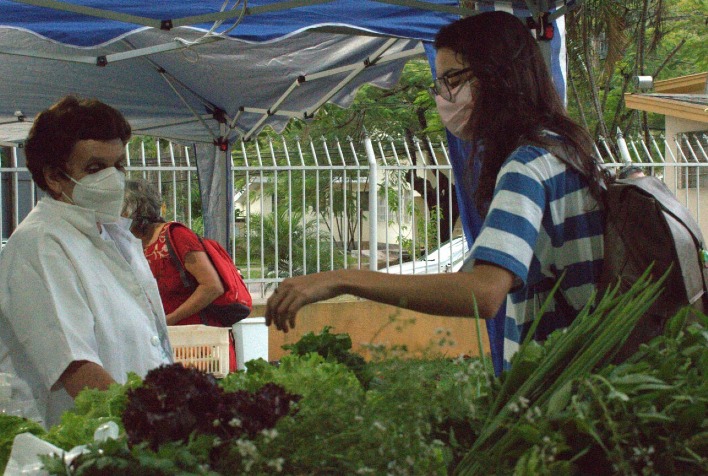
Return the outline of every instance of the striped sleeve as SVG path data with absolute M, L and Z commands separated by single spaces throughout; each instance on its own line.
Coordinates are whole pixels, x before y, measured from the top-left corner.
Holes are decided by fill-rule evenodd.
M 516 151 L 507 161 L 500 171 L 490 208 L 481 231 L 473 246 L 471 254 L 471 259 L 485 261 L 507 269 L 525 284 L 528 276 L 548 199 L 542 178 L 536 168 L 527 165 L 542 154 L 538 148 L 524 147 Z

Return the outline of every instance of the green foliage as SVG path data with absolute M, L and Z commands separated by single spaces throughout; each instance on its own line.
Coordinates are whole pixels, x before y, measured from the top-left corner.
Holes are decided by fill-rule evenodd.
M 458 451 L 448 443 L 456 434 L 463 445 L 470 421 L 483 412 L 469 401 L 469 395 L 486 391 L 478 361 L 449 360 L 421 361 L 391 361 L 372 365 L 371 370 L 375 376 L 368 391 L 364 389 L 351 371 L 344 365 L 326 360 L 319 353 L 310 352 L 303 356 L 291 355 L 284 357 L 277 368 L 262 362 L 252 367 L 244 374 L 229 375 L 222 384 L 228 388 L 252 388 L 268 380 L 282 385 L 289 391 L 303 395 L 296 414 L 279 422 L 276 435 L 266 443 L 255 441 L 257 450 L 252 451 L 249 474 L 273 474 L 273 461 L 282 460 L 282 472 L 286 474 L 387 474 L 446 474 Z M 326 337 L 327 347 L 343 350 L 343 340 Z M 228 462 L 231 468 L 247 468 L 246 459 Z
M 332 104 L 326 104 L 317 112 L 314 120 L 307 122 L 297 120 L 290 123 L 285 132 L 286 137 L 298 136 L 303 139 L 318 139 L 322 137 L 329 139 L 351 137 L 356 145 L 360 143 L 365 130 L 373 137 L 444 134 L 444 130 L 436 111 L 434 100 L 426 89 L 432 84 L 432 76 L 426 59 L 416 59 L 407 63 L 397 85 L 388 91 L 369 84 L 361 86 L 350 108 L 341 108 Z
M 280 208 L 277 215 L 273 213 L 265 215 L 251 214 L 251 252 L 250 261 L 257 265 L 263 263 L 263 273 L 265 277 L 284 277 L 300 275 L 326 269 L 333 269 L 342 268 L 345 258 L 341 249 L 335 245 L 333 251 L 328 233 L 318 228 L 316 219 L 303 219 L 303 215 Z M 237 263 L 246 262 L 246 257 L 237 252 Z M 289 246 L 291 240 L 293 245 Z
M 415 239 L 411 238 L 401 238 L 400 243 L 406 252 L 415 259 L 419 259 L 425 255 L 427 249 L 433 244 L 438 242 L 439 224 L 442 217 L 442 212 L 440 207 L 434 206 L 428 212 L 429 216 L 427 220 L 422 217 L 418 217 L 415 224 Z
M 92 441 L 94 433 L 99 426 L 109 421 L 116 422 L 122 434 L 124 432 L 121 417 L 127 402 L 126 392 L 130 389 L 138 387 L 142 384 L 141 378 L 134 373 L 130 373 L 125 384 L 113 384 L 105 392 L 93 389 L 85 389 L 75 398 L 75 407 L 70 411 L 65 412 L 62 416 L 61 423 L 51 428 L 44 439 L 58 447 L 68 450 L 76 446 Z
M 625 108 L 623 98 L 624 93 L 638 92 L 633 84 L 636 75 L 651 75 L 657 81 L 708 71 L 708 44 L 706 33 L 707 6 L 705 0 L 646 0 L 621 3 L 602 0 L 584 1 L 582 7 L 567 15 L 569 72 L 568 107 L 572 118 L 587 126 L 596 139 L 600 134 L 614 138 L 618 126 L 625 135 L 644 132 L 644 115 L 648 130 L 664 130 L 664 116 L 657 114 L 645 114 Z
M 141 476 L 148 475 L 155 476 L 196 475 L 215 476 L 219 474 L 204 464 L 214 446 L 214 439 L 201 435 L 190 440 L 189 444 L 185 445 L 172 442 L 163 445 L 156 451 L 151 450 L 146 443 L 129 447 L 125 439 L 109 440 L 100 444 L 92 444 L 88 446 L 88 453 L 77 458 L 67 467 L 60 456 L 42 457 L 45 469 L 49 474 L 65 476 L 99 476 L 104 475 Z
M 3 473 L 11 452 L 14 439 L 16 435 L 23 433 L 30 433 L 40 437 L 44 437 L 46 433 L 43 427 L 34 421 L 17 416 L 8 415 L 0 413 L 0 469 Z
M 167 443 L 154 450 L 142 444 L 129 446 L 123 432 L 118 439 L 90 445 L 90 453 L 75 460 L 67 470 L 58 459 L 44 460 L 50 474 L 277 474 L 493 474 L 538 475 L 563 474 L 707 474 L 708 463 L 708 316 L 692 316 L 699 321 L 688 325 L 688 312 L 682 312 L 668 322 L 665 334 L 642 346 L 636 355 L 620 365 L 610 361 L 640 315 L 657 295 L 659 284 L 642 281 L 622 297 L 611 291 L 592 309 L 587 307 L 568 329 L 555 332 L 543 343 L 526 342 L 516 356 L 511 370 L 499 378 L 492 377 L 481 359 L 447 359 L 431 356 L 424 359 L 389 359 L 365 364 L 371 379 L 365 388 L 350 368 L 332 356 L 348 352 L 351 344 L 347 337 L 323 331 L 292 346 L 293 353 L 274 365 L 261 360 L 249 362 L 247 372 L 232 373 L 218 383 L 225 392 L 255 391 L 272 382 L 301 397 L 290 414 L 278 420 L 276 426 L 251 438 L 241 436 L 227 441 L 194 434 L 184 444 Z M 86 416 L 85 425 L 92 426 L 97 418 L 114 418 L 124 392 L 114 387 L 107 396 L 98 391 L 81 393 L 77 412 Z M 78 427 L 81 421 L 76 414 L 62 423 Z M 77 444 L 90 443 L 89 431 Z M 63 433 L 58 426 L 49 433 Z
M 284 345 L 282 349 L 291 351 L 295 355 L 303 356 L 312 353 L 317 353 L 327 360 L 341 363 L 348 367 L 357 377 L 363 386 L 367 388 L 371 378 L 367 368 L 365 360 L 360 355 L 350 352 L 352 345 L 352 341 L 348 334 L 330 334 L 331 326 L 325 326 L 320 334 L 316 335 L 312 332 L 307 333 L 295 344 Z
M 469 452 L 456 471 L 466 475 L 488 474 L 497 471 L 503 474 L 584 474 L 590 471 L 602 474 L 653 474 L 661 459 L 662 474 L 703 474 L 708 466 L 708 460 L 676 445 L 663 449 L 674 430 L 670 424 L 682 425 L 673 415 L 679 401 L 695 402 L 706 389 L 703 361 L 708 359 L 708 335 L 703 328 L 690 329 L 686 338 L 681 329 L 685 315 L 681 312 L 667 326 L 667 335 L 652 342 L 626 363 L 616 367 L 610 363 L 635 324 L 657 298 L 663 279 L 652 283 L 646 272 L 627 293 L 618 296 L 616 288 L 603 297 L 592 312 L 588 306 L 567 329 L 555 332 L 541 347 L 527 340 L 514 357 L 511 370 L 504 374 L 484 426 Z M 673 360 L 674 365 L 660 379 L 643 353 L 652 348 L 663 348 L 663 359 L 655 359 L 655 365 L 665 365 Z M 699 418 L 699 424 L 677 432 L 680 439 L 689 439 L 708 429 L 708 419 Z M 678 401 L 672 398 L 682 388 L 667 381 L 669 373 L 673 381 L 689 382 Z M 654 426 L 669 425 L 669 432 L 659 432 Z M 685 355 L 688 359 L 666 359 L 668 355 Z M 616 376 L 622 385 L 612 385 L 610 376 Z M 700 404 L 692 412 L 699 412 L 705 408 Z M 657 392 L 663 393 L 668 398 L 658 399 Z M 690 349 L 688 356 L 683 352 L 684 345 Z M 703 317 L 703 326 L 708 325 L 708 318 Z

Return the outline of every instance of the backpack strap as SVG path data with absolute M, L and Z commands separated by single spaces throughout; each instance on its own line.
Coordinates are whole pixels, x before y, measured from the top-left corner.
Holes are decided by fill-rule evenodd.
M 165 242 L 171 259 L 179 273 L 181 282 L 185 288 L 194 290 L 197 286 L 196 280 L 194 278 L 186 269 L 183 262 L 179 258 L 172 243 L 172 238 L 171 234 L 173 226 L 189 228 L 178 222 L 172 222 L 167 225 L 166 239 Z M 210 325 L 207 318 L 201 310 L 198 314 L 203 325 Z M 204 245 L 201 236 L 195 234 L 204 249 Z
M 166 225 L 167 226 L 166 239 L 165 241 L 168 252 L 173 263 L 178 270 L 182 284 L 186 288 L 195 288 L 196 286 L 194 279 L 188 272 L 176 252 L 172 243 L 172 238 L 171 234 L 173 225 L 184 226 L 175 222 L 173 222 Z

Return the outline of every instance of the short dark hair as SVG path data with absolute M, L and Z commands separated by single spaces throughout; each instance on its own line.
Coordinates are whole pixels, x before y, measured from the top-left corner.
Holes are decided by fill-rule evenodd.
M 94 99 L 82 99 L 72 96 L 67 96 L 37 115 L 25 143 L 25 153 L 28 167 L 36 184 L 43 190 L 48 191 L 48 186 L 44 177 L 44 167 L 52 167 L 64 170 L 69 157 L 76 143 L 82 140 L 95 140 L 104 141 L 119 139 L 126 145 L 131 136 L 131 127 L 122 114 L 113 107 Z

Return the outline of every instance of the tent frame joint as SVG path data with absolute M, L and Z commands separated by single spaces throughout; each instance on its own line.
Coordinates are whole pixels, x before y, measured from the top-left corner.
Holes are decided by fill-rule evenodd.
M 229 147 L 229 142 L 228 138 L 223 136 L 220 136 L 213 140 L 214 145 L 218 147 L 220 151 L 224 152 L 228 151 Z
M 228 121 L 226 115 L 226 111 L 220 108 L 214 106 L 213 110 L 207 111 L 211 114 L 213 119 L 215 120 L 220 124 L 226 124 Z
M 375 58 L 373 61 L 371 58 L 367 57 L 363 62 L 364 67 L 367 68 L 371 66 L 373 66 L 377 63 L 379 58 Z
M 533 16 L 527 17 L 526 22 L 528 28 L 535 31 L 537 41 L 551 41 L 554 36 L 554 30 L 553 21 L 550 17 L 549 11 L 538 14 L 538 21 Z

